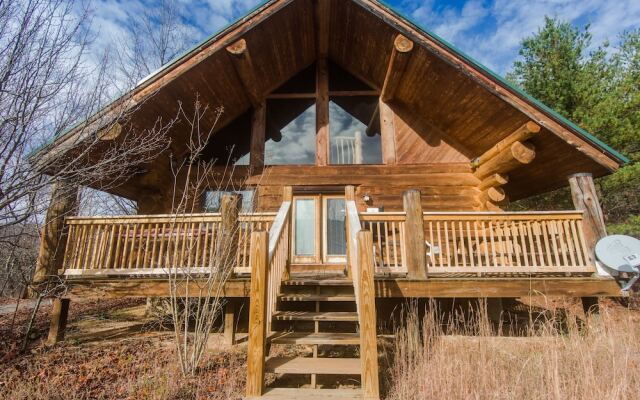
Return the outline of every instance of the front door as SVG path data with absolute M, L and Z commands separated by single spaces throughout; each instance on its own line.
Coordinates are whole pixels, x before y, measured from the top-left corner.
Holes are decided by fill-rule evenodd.
M 345 203 L 344 196 L 316 194 L 317 195 L 307 195 L 293 196 L 293 214 L 292 255 L 293 263 L 299 264 L 304 263 L 315 264 L 346 263 Z

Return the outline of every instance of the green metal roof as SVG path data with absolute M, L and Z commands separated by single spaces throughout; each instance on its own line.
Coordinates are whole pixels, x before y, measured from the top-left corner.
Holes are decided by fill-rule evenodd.
M 615 157 L 623 164 L 630 163 L 629 159 L 600 140 L 543 103 L 530 95 L 520 88 L 512 84 L 502 77 L 435 33 L 425 28 L 408 16 L 391 5 L 385 0 L 374 0 L 383 6 L 390 12 L 405 20 L 417 30 L 428 36 L 453 52 L 484 73 L 490 76 L 502 85 L 525 99 L 562 124 L 567 126 L 603 151 Z M 136 88 L 152 80 L 163 72 L 190 55 L 229 30 L 242 21 L 249 18 L 254 14 L 276 0 L 262 0 L 259 4 L 244 15 L 211 35 L 143 79 L 137 84 Z M 87 120 L 78 123 L 63 132 L 53 136 L 44 144 L 32 152 L 29 156 L 30 157 Z M 105 108 L 117 101 L 121 96 L 108 104 Z

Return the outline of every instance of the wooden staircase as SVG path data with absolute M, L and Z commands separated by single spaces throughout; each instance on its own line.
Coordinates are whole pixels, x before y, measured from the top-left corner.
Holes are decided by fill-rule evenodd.
M 354 199 L 353 187 L 347 191 L 347 243 L 350 278 L 330 279 L 292 279 L 289 260 L 289 235 L 291 215 L 291 189 L 285 190 L 283 203 L 269 232 L 252 232 L 250 248 L 251 280 L 251 300 L 249 314 L 249 326 L 246 398 L 299 399 L 379 399 L 375 307 L 373 244 L 371 232 L 361 230 Z M 265 387 L 265 372 L 286 375 L 309 376 L 308 387 L 299 388 L 300 384 L 286 385 L 286 379 L 277 379 L 271 387 Z M 295 354 L 297 345 L 311 346 L 312 357 L 281 357 L 274 354 Z M 340 386 L 341 378 L 356 382 L 359 375 L 360 388 Z M 284 347 L 285 352 L 274 351 L 275 346 Z M 334 352 L 338 347 L 342 352 Z
M 266 343 L 282 347 L 283 354 L 295 352 L 294 346 L 311 346 L 312 357 L 279 357 L 266 355 L 265 373 L 305 375 L 310 377 L 308 388 L 281 388 L 278 380 L 273 388 L 266 388 L 265 397 L 276 398 L 314 398 L 351 399 L 362 398 L 362 391 L 358 388 L 338 388 L 328 389 L 327 386 L 336 386 L 336 379 L 330 382 L 325 379 L 319 385 L 318 376 L 332 376 L 347 377 L 355 380 L 360 378 L 362 367 L 359 356 L 360 336 L 358 325 L 358 316 L 353 285 L 349 279 L 328 280 L 326 285 L 323 279 L 285 280 L 281 286 L 277 308 L 273 315 L 272 325 L 273 333 Z M 268 346 L 273 354 L 275 346 Z M 350 355 L 345 357 L 344 352 Z

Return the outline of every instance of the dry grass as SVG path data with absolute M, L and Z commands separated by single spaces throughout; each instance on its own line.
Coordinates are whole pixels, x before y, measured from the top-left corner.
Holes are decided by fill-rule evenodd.
M 414 307 L 406 315 L 406 326 L 398 331 L 388 373 L 384 374 L 388 380 L 387 399 L 519 399 L 638 399 L 640 394 L 640 325 L 637 313 L 607 302 L 598 319 L 591 318 L 585 325 L 581 315 L 575 312 L 575 307 L 553 309 L 544 316 L 531 315 L 535 323 L 520 337 L 509 336 L 510 328 L 500 327 L 508 335 L 492 336 L 492 327 L 483 312 L 472 312 L 464 316 L 460 313 L 446 316 L 434 306 L 420 319 Z

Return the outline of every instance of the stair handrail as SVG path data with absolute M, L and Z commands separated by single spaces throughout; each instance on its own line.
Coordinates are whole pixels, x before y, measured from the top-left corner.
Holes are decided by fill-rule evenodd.
M 268 253 L 267 276 L 267 310 L 266 314 L 267 328 L 267 333 L 271 333 L 271 326 L 273 315 L 275 311 L 280 287 L 282 282 L 288 276 L 289 256 L 289 243 L 291 212 L 291 201 L 283 201 L 271 227 L 268 237 Z
M 359 294 L 359 271 L 358 248 L 358 233 L 361 229 L 361 224 L 356 204 L 354 200 L 346 200 L 346 212 L 347 216 L 346 220 L 347 230 L 347 234 L 348 262 L 349 274 L 352 279 L 358 314 L 360 313 Z
M 348 261 L 350 273 L 353 283 L 359 325 L 360 335 L 361 383 L 364 398 L 373 399 L 379 398 L 376 318 L 375 301 L 373 243 L 372 232 L 362 229 L 356 204 L 354 199 L 346 200 L 348 247 Z

